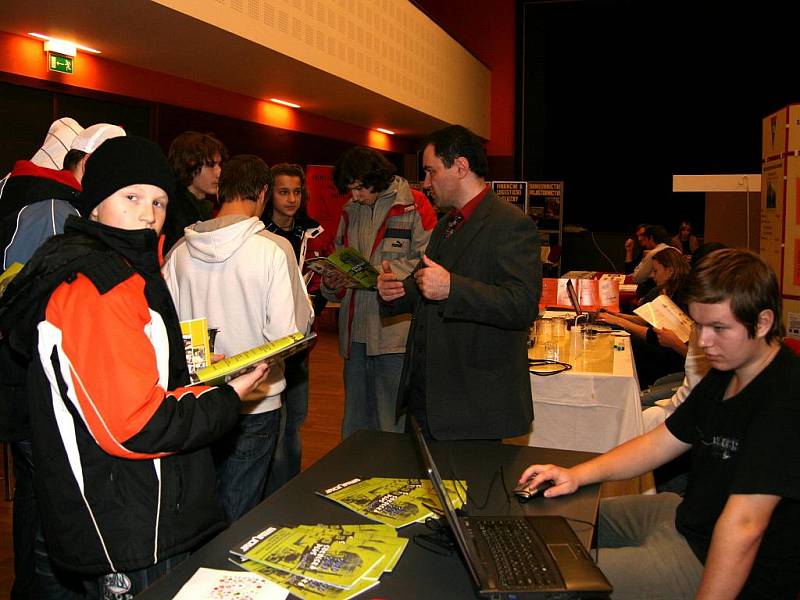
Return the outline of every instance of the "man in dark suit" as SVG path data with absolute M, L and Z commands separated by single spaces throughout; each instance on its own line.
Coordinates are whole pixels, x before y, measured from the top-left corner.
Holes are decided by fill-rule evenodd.
M 400 282 L 385 262 L 378 283 L 384 317 L 412 311 L 414 318 L 408 340 L 397 408 L 415 415 L 427 436 L 439 439 L 498 439 L 527 433 L 533 416 L 526 347 L 527 330 L 537 314 L 541 285 L 541 268 L 538 232 L 533 222 L 515 207 L 499 200 L 487 185 L 488 166 L 484 148 L 478 138 L 463 126 L 450 126 L 431 134 L 424 150 L 425 187 L 439 206 L 450 209 L 433 230 L 425 256 L 412 274 Z

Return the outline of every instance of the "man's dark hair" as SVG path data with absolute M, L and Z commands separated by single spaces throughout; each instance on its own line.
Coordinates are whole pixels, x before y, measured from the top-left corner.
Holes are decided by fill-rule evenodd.
M 396 173 L 396 169 L 381 153 L 367 147 L 355 147 L 346 151 L 336 162 L 333 174 L 334 182 L 338 191 L 343 194 L 348 192 L 348 186 L 359 180 L 364 188 L 372 192 L 379 193 L 387 189 L 391 183 Z
M 451 168 L 456 158 L 463 157 L 468 161 L 470 169 L 480 177 L 485 179 L 489 176 L 488 162 L 484 145 L 480 139 L 468 129 L 460 125 L 452 125 L 432 133 L 425 141 L 421 147 L 425 148 L 429 144 L 433 146 L 434 154 L 441 159 L 446 168 Z
M 228 151 L 224 144 L 209 133 L 202 133 L 189 131 L 180 134 L 172 141 L 168 154 L 168 161 L 175 175 L 178 185 L 182 187 L 188 187 L 203 166 L 214 166 L 214 157 L 218 154 L 223 162 L 228 159 Z
M 747 250 L 733 249 L 721 249 L 710 253 L 698 263 L 691 273 L 687 282 L 685 300 L 689 303 L 715 304 L 729 300 L 733 316 L 747 328 L 749 337 L 755 337 L 759 314 L 764 310 L 772 310 L 774 318 L 772 326 L 764 338 L 767 343 L 784 336 L 784 328 L 781 316 L 781 302 L 777 277 L 773 271 L 761 257 Z
M 671 238 L 666 230 L 663 226 L 659 225 L 648 225 L 645 229 L 644 235 L 649 238 L 653 239 L 656 244 L 665 243 L 669 243 Z
M 88 154 L 82 150 L 74 149 L 70 149 L 64 157 L 63 162 L 63 169 L 68 171 L 73 172 L 82 159 Z
M 272 187 L 272 174 L 268 166 L 260 157 L 253 155 L 238 155 L 233 157 L 224 164 L 219 179 L 219 199 L 222 203 L 239 199 L 245 199 L 257 202 L 259 193 L 266 187 Z
M 280 163 L 271 167 L 272 181 L 270 184 L 270 190 L 265 207 L 264 214 L 265 218 L 271 218 L 273 210 L 273 193 L 275 190 L 274 184 L 278 176 L 282 176 L 296 177 L 300 179 L 301 193 L 301 203 L 296 215 L 299 215 L 304 221 L 307 216 L 306 208 L 308 197 L 306 186 L 306 177 L 303 169 L 299 164 Z

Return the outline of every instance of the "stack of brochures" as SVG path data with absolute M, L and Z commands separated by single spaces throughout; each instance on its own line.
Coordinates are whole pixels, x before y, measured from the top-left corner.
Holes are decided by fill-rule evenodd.
M 335 600 L 347 600 L 377 585 L 382 574 L 393 570 L 409 541 L 398 536 L 394 528 L 379 524 L 361 525 L 327 525 L 319 524 L 290 527 L 270 526 L 229 550 L 230 560 L 242 568 L 260 575 L 281 586 L 292 594 L 306 600 L 324 598 Z
M 443 515 L 443 510 L 429 480 L 392 478 L 354 478 L 317 493 L 369 519 L 398 528 L 417 522 L 423 522 L 429 517 Z M 455 509 L 464 506 L 467 487 L 466 481 L 445 480 L 444 483 Z

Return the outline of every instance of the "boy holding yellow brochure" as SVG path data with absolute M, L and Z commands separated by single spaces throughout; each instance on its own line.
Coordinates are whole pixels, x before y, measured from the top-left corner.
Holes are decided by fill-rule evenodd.
M 309 330 L 313 314 L 292 249 L 287 241 L 266 231 L 260 217 L 273 178 L 268 166 L 257 156 L 241 155 L 226 161 L 219 180 L 219 195 L 222 205 L 217 217 L 185 228 L 185 237 L 170 250 L 163 273 L 180 318 L 184 320 L 206 317 L 210 328 L 218 328 L 213 351 L 228 357 L 195 373 L 199 380 L 221 380 L 246 366 L 249 359 L 236 356 L 267 344 L 275 344 L 296 332 L 305 335 Z M 217 488 L 229 519 L 236 520 L 258 503 L 263 497 L 280 425 L 281 394 L 286 387 L 281 362 L 271 366 L 267 381 L 245 399 L 236 428 L 213 447 L 217 473 Z

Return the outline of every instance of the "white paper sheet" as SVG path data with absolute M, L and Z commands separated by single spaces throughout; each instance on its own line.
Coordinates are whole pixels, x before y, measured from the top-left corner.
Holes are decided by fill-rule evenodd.
M 211 569 L 207 568 L 199 568 L 191 578 L 187 581 L 173 600 L 284 600 L 288 595 L 287 591 L 276 584 L 254 573 Z

